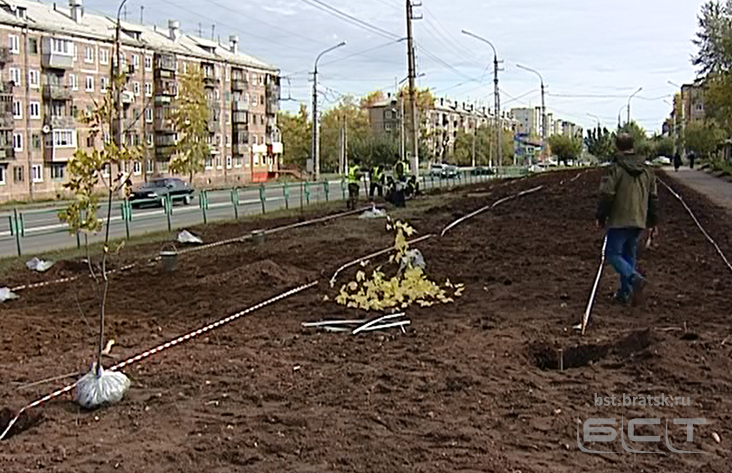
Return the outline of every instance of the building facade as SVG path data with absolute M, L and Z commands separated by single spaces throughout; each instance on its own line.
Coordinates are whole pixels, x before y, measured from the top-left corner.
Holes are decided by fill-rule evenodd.
M 95 137 L 77 117 L 100 104 L 109 89 L 112 68 L 115 63 L 116 19 L 85 13 L 81 0 L 71 0 L 68 8 L 32 1 L 0 1 L 0 46 L 0 65 L 2 72 L 0 97 L 0 200 L 23 200 L 61 197 L 67 176 L 66 165 L 77 150 L 100 148 L 111 138 L 108 133 Z M 122 22 L 120 26 L 120 67 L 126 74 L 126 86 L 121 95 L 123 144 L 142 146 L 144 155 L 140 162 L 129 163 L 130 169 L 113 170 L 131 172 L 133 184 L 168 174 L 168 163 L 175 150 L 176 137 L 171 118 L 179 87 L 179 79 L 190 68 L 200 68 L 203 73 L 210 114 L 208 142 L 212 153 L 206 160 L 204 172 L 196 175 L 193 184 L 198 186 L 235 185 L 264 179 L 277 170 L 282 147 L 276 117 L 279 104 L 279 74 L 276 68 L 239 51 L 238 39 L 232 35 L 228 45 L 181 33 L 179 21 L 170 20 L 167 29 Z
M 703 122 L 705 119 L 704 92 L 702 87 L 691 84 L 684 84 L 681 89 L 681 106 L 682 104 L 681 117 L 685 127 L 692 123 L 696 123 Z

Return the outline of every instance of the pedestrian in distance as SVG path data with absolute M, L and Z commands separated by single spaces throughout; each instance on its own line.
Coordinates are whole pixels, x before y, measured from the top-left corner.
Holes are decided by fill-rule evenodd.
M 694 165 L 696 158 L 694 151 L 691 151 L 687 156 L 689 163 L 690 169 L 694 169 Z
M 642 303 L 644 290 L 648 280 L 636 270 L 637 255 L 639 240 L 643 231 L 647 229 L 650 237 L 655 235 L 658 218 L 658 198 L 656 177 L 653 171 L 645 162 L 644 158 L 635 154 L 633 137 L 626 133 L 617 135 L 616 142 L 618 153 L 612 165 L 607 167 L 601 182 L 596 217 L 598 228 L 606 228 L 606 259 L 620 276 L 620 287 L 615 296 L 616 301 L 625 304 L 631 302 L 635 305 Z
M 682 164 L 682 160 L 679 153 L 675 153 L 673 157 L 673 164 L 676 172 L 677 170 L 677 173 Z
M 370 174 L 369 197 L 373 200 L 376 193 L 378 193 L 379 198 L 383 198 L 384 192 L 385 180 L 384 167 L 379 164 L 372 166 Z
M 347 177 L 349 198 L 348 196 L 347 206 L 349 210 L 355 210 L 359 198 L 360 184 L 361 177 L 362 177 L 360 165 L 360 161 L 357 157 L 349 168 Z

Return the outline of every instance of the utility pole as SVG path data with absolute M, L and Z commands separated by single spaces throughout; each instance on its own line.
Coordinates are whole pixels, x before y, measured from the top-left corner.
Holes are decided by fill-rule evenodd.
M 314 64 L 313 81 L 313 86 L 312 109 L 313 114 L 312 121 L 312 155 L 314 167 L 314 177 L 316 181 L 320 179 L 320 165 L 319 132 L 318 103 L 317 83 L 318 71 L 318 62 L 322 56 L 331 51 L 340 47 L 345 46 L 346 42 L 344 41 L 321 52 L 317 57 Z
M 631 119 L 631 100 L 639 93 L 643 90 L 643 87 L 640 87 L 629 97 L 627 105 L 627 123 L 630 123 Z
M 546 160 L 546 132 L 547 134 L 546 119 L 545 84 L 542 76 L 539 72 L 535 70 L 519 64 L 517 67 L 533 73 L 537 75 L 540 79 L 541 85 L 541 130 L 541 141 L 542 139 L 541 148 L 542 160 Z
M 475 116 L 474 114 L 473 121 L 473 132 L 472 149 L 472 153 L 471 166 L 474 168 L 476 165 L 476 151 L 477 129 L 477 119 L 476 121 Z
M 417 104 L 416 104 L 415 81 L 416 76 L 415 63 L 415 57 L 412 21 L 420 19 L 422 17 L 414 17 L 413 10 L 414 6 L 420 7 L 422 3 L 412 3 L 413 0 L 406 0 L 407 22 L 408 61 L 409 90 L 412 121 L 412 129 L 413 143 L 411 161 L 412 173 L 415 177 L 419 178 L 419 136 L 420 132 L 419 128 Z
M 144 24 L 144 5 L 141 5 L 140 8 L 140 24 Z

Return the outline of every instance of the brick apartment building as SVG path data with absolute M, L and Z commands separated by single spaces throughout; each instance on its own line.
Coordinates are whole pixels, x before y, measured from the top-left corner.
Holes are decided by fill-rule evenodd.
M 105 93 L 109 84 L 114 51 L 116 20 L 105 16 L 86 14 L 81 0 L 71 0 L 68 9 L 34 1 L 0 0 L 0 67 L 2 74 L 0 85 L 0 201 L 52 198 L 63 193 L 67 163 L 77 149 L 101 148 L 103 140 L 112 139 L 107 134 L 95 140 L 84 125 L 76 120 L 77 113 L 92 109 Z M 233 185 L 263 180 L 277 169 L 282 146 L 276 120 L 279 103 L 279 74 L 276 68 L 239 51 L 238 38 L 232 35 L 228 45 L 182 33 L 179 22 L 170 20 L 167 28 L 121 22 L 121 67 L 129 73 L 126 89 L 122 94 L 125 143 L 144 147 L 144 160 L 132 163 L 133 183 L 166 175 L 176 139 L 170 116 L 178 90 L 178 78 L 192 67 L 202 68 L 211 114 L 209 126 L 211 153 L 205 164 L 205 171 L 196 176 L 194 186 Z

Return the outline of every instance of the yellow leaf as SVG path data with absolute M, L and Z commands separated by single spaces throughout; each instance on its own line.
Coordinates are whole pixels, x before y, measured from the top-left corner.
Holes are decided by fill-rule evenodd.
M 364 272 L 363 271 L 359 271 L 356 276 L 356 280 L 359 282 L 361 282 L 365 280 L 366 276 Z
M 352 291 L 354 291 L 358 289 L 358 283 L 354 281 L 353 281 L 348 284 L 348 288 Z

